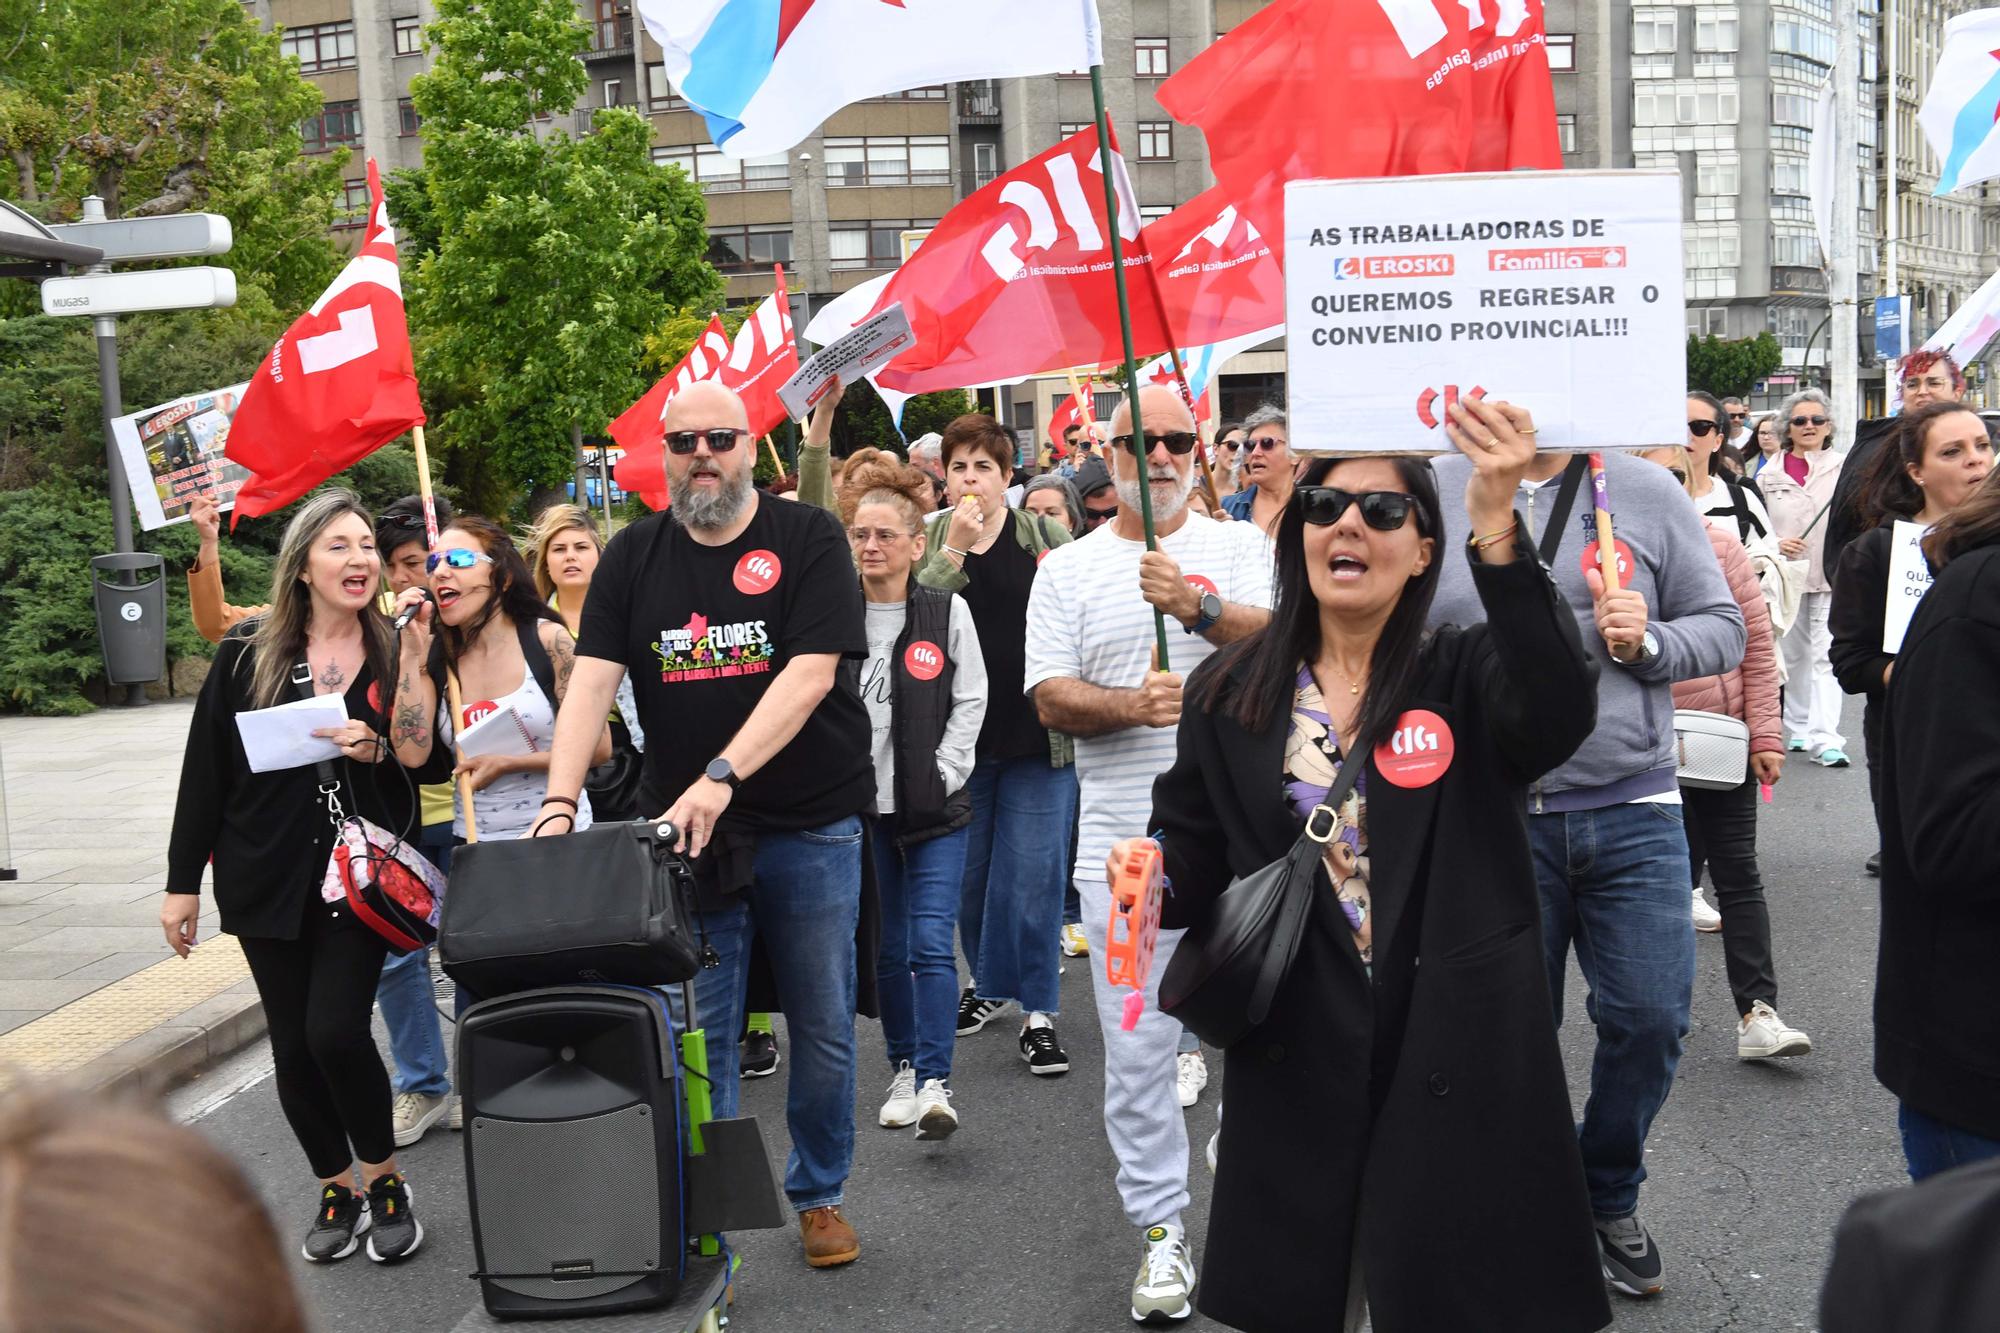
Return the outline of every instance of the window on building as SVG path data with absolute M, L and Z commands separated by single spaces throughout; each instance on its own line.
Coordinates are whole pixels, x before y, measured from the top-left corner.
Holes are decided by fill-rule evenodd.
M 1695 28 L 1695 51 L 1700 52 L 1735 52 L 1740 49 L 1739 20 L 1736 9 L 1703 8 L 1696 11 Z
M 625 101 L 623 89 L 624 81 L 620 79 L 606 79 L 602 85 L 601 105 L 605 107 L 616 107 L 625 105 Z
M 789 158 L 784 152 L 741 160 L 727 157 L 711 144 L 694 145 L 654 146 L 651 159 L 657 164 L 678 166 L 706 192 L 719 193 L 789 188 Z
M 967 194 L 991 182 L 1000 174 L 998 145 L 991 142 L 976 142 L 972 145 L 973 177 Z
M 1141 37 L 1134 40 L 1136 77 L 1145 78 L 1164 78 L 1170 73 L 1169 52 L 1169 43 L 1166 37 Z
M 342 198 L 338 207 L 333 225 L 335 229 L 355 229 L 366 225 L 371 201 L 366 178 L 344 180 Z
M 334 147 L 357 144 L 362 136 L 360 108 L 358 100 L 326 103 L 318 113 L 305 119 L 300 126 L 305 153 L 327 152 Z
M 711 227 L 707 259 L 718 271 L 724 273 L 748 273 L 768 268 L 775 264 L 789 264 L 792 259 L 792 232 L 789 224 L 728 227 Z
M 590 0 L 590 33 L 589 46 L 592 51 L 604 51 L 632 44 L 632 35 L 630 5 L 629 0 Z
M 1690 270 L 1709 270 L 1735 268 L 1740 260 L 1740 236 L 1736 224 L 1688 224 L 1683 227 L 1685 267 Z
M 1718 196 L 1735 197 L 1739 192 L 1739 156 L 1735 153 L 1697 153 L 1697 195 Z
M 1140 205 L 1139 212 L 1142 227 L 1171 213 L 1175 206 L 1170 204 Z
M 884 94 L 866 99 L 870 101 L 882 101 L 943 100 L 949 95 L 945 85 L 930 85 Z
M 394 53 L 399 56 L 421 54 L 423 49 L 420 18 L 416 15 L 395 17 L 392 21 Z
M 406 97 L 398 100 L 399 122 L 399 134 L 404 137 L 416 135 L 420 130 L 421 118 L 416 111 L 411 98 Z
M 350 20 L 340 22 L 286 29 L 281 36 L 281 49 L 284 54 L 298 58 L 301 72 L 307 74 L 354 67 L 356 63 L 356 43 L 354 23 Z
M 1550 32 L 1545 36 L 1545 48 L 1551 70 L 1557 72 L 1575 71 L 1575 34 Z
M 646 65 L 646 92 L 649 109 L 657 111 L 686 109 L 687 103 L 675 94 L 662 62 Z
M 829 186 L 945 185 L 951 182 L 950 142 L 948 136 L 872 136 L 864 138 L 827 138 L 823 144 Z
M 1819 266 L 1821 257 L 1816 236 L 1809 228 L 1797 230 L 1774 230 L 1771 243 L 1772 263 L 1782 266 L 1813 268 Z
M 1772 120 L 1774 124 L 1795 126 L 1811 129 L 1813 122 L 1814 98 L 1801 94 L 1774 92 L 1772 96 Z
M 1830 67 L 1834 58 L 1836 43 L 1831 23 L 1802 18 L 1781 18 L 1773 18 L 1771 48 L 1773 54 L 1788 53 L 1803 57 L 1819 65 Z
M 896 268 L 902 261 L 902 233 L 907 230 L 923 230 L 936 225 L 932 220 L 877 220 L 837 222 L 830 225 L 828 231 L 830 267 L 837 270 Z
M 1632 29 L 1632 51 L 1633 55 L 1663 54 L 1675 52 L 1677 44 L 1677 24 L 1675 10 L 1668 8 L 1642 8 L 1633 10 Z
M 1565 153 L 1573 153 L 1577 151 L 1577 116 L 1572 113 L 1561 113 L 1556 116 L 1561 151 Z
M 1081 121 L 1079 122 L 1063 122 L 1059 124 L 1059 139 L 1066 139 L 1091 128 L 1094 122 Z
M 1138 129 L 1138 157 L 1140 161 L 1169 160 L 1173 157 L 1171 122 L 1140 122 Z

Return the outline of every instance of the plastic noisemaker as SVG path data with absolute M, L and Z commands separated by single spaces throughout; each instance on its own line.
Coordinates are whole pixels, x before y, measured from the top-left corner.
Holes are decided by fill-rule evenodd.
M 1121 1026 L 1124 1031 L 1134 1030 L 1145 1006 L 1144 993 L 1156 949 L 1164 881 L 1162 852 L 1156 841 L 1144 840 L 1129 848 L 1110 873 L 1111 911 L 1105 950 L 1106 979 L 1112 987 L 1129 987 L 1132 993 L 1126 997 Z

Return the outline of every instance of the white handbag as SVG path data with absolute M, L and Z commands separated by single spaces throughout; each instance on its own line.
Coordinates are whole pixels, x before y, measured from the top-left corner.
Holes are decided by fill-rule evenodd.
M 1683 785 L 1707 789 L 1728 790 L 1740 786 L 1748 777 L 1750 731 L 1744 722 L 1729 715 L 1698 710 L 1676 709 L 1674 716 L 1676 739 L 1677 779 Z

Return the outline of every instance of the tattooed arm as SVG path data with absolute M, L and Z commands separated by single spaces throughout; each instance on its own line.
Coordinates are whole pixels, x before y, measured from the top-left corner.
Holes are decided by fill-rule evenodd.
M 438 688 L 426 668 L 429 656 L 431 608 L 427 603 L 401 634 L 389 739 L 396 758 L 405 768 L 421 769 L 431 761 L 433 748 L 433 722 L 438 712 Z
M 540 627 L 541 638 L 554 666 L 556 693 L 555 705 L 559 709 L 568 697 L 570 680 L 576 663 L 574 639 L 565 626 L 556 622 L 544 621 Z M 608 722 L 600 730 L 589 763 L 593 766 L 609 761 L 612 751 L 612 738 Z M 546 755 L 543 763 L 537 767 L 546 767 Z

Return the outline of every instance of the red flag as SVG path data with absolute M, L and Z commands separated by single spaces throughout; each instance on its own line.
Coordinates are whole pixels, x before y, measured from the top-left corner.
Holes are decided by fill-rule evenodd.
M 1562 166 L 1539 0 L 1361 0 L 1341 5 L 1319 0 L 1277 0 L 1190 61 L 1156 90 L 1157 101 L 1174 118 L 1203 130 L 1219 187 L 1257 225 L 1274 249 L 1282 249 L 1282 187 L 1285 180 L 1395 176 Z
M 1284 325 L 1285 318 L 1284 273 L 1270 245 L 1218 187 L 1207 191 L 1148 225 L 1141 238 L 1150 253 L 1154 278 L 1167 325 L 1178 347 L 1193 348 Z
M 1047 429 L 1047 435 L 1054 458 L 1061 459 L 1067 455 L 1068 447 L 1064 438 L 1068 429 L 1077 426 L 1086 427 L 1090 424 L 1084 389 L 1075 391 L 1060 405 L 1052 416 Z
M 389 225 L 376 162 L 366 164 L 371 216 L 362 248 L 312 307 L 298 318 L 265 358 L 243 393 L 225 443 L 225 455 L 254 474 L 238 492 L 232 521 L 277 510 L 426 419 L 420 403 L 400 283 L 395 233 Z

